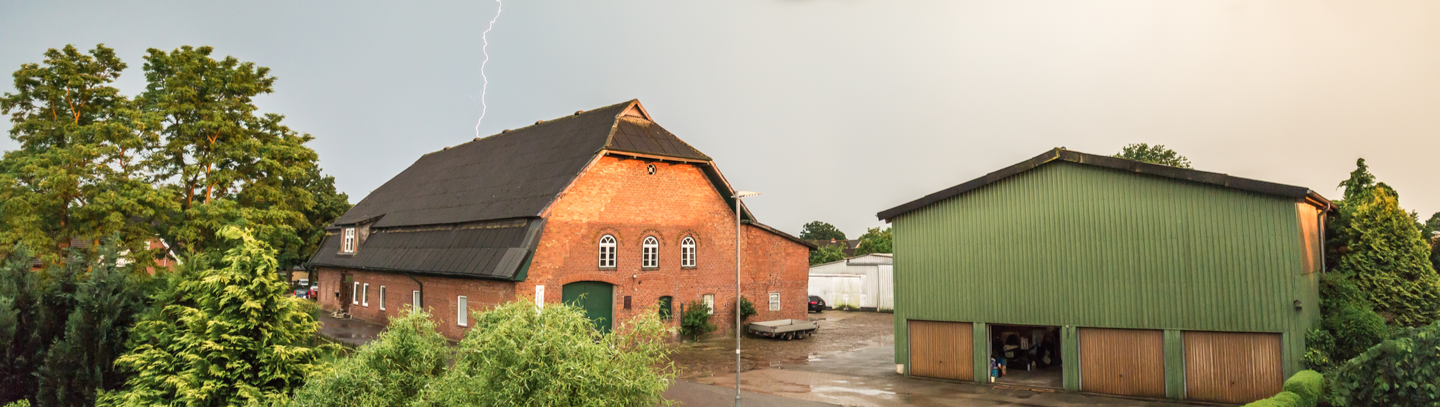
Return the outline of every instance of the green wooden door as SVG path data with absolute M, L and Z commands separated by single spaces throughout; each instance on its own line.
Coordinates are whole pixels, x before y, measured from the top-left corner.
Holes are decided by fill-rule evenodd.
M 562 287 L 562 301 L 567 304 L 581 307 L 599 330 L 607 333 L 611 327 L 611 319 L 613 307 L 613 286 L 607 283 L 589 281 L 567 284 Z

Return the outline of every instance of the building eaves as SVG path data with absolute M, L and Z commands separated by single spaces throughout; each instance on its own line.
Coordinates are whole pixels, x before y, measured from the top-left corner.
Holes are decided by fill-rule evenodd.
M 1062 161 L 1211 185 L 1257 193 L 1286 197 L 1304 201 L 1326 210 L 1334 207 L 1329 200 L 1307 188 L 1237 177 L 1225 174 L 1153 164 L 1120 158 L 1082 153 L 1061 148 L 1056 148 L 1030 159 L 949 188 L 925 196 L 921 198 L 878 213 L 876 217 L 887 222 L 900 215 L 971 191 L 1055 161 Z

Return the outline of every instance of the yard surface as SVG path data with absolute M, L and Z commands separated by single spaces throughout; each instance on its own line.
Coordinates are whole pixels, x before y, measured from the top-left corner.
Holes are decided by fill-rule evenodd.
M 827 311 L 823 313 L 811 313 L 808 318 L 820 324 L 819 332 L 810 338 L 789 341 L 747 336 L 742 339 L 742 370 L 751 370 L 805 362 L 810 359 L 862 348 L 894 345 L 893 314 L 883 313 Z M 735 361 L 735 343 L 733 337 L 709 338 L 700 342 L 685 342 L 677 345 L 677 351 L 671 358 L 680 369 L 680 378 L 705 383 L 705 378 L 729 375 L 733 381 Z

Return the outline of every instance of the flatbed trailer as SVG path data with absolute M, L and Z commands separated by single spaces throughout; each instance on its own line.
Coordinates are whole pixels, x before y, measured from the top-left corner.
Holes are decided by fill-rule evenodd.
M 803 339 L 812 335 L 818 330 L 818 326 L 814 321 L 802 320 L 784 319 L 778 320 L 752 323 L 748 325 L 748 330 L 754 335 L 786 340 L 799 339 Z

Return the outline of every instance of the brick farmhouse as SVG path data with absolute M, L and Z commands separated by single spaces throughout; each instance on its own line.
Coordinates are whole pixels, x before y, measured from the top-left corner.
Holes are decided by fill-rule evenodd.
M 733 190 L 711 159 L 653 122 L 639 102 L 634 100 L 511 130 L 427 154 L 366 197 L 332 224 L 321 247 L 308 263 L 317 273 L 321 306 L 328 311 L 342 310 L 359 319 L 383 323 L 407 306 L 418 304 L 440 321 L 441 332 L 452 339 L 461 337 L 469 324 L 468 314 L 511 300 L 535 298 L 543 303 L 579 304 L 603 331 L 647 311 L 672 316 L 668 323 L 678 328 L 680 307 L 693 301 L 713 303 L 714 321 L 727 334 L 733 328 L 736 238 Z M 759 223 L 741 203 L 742 294 L 754 302 L 758 315 L 751 320 L 804 319 L 806 313 L 808 254 L 814 245 Z

